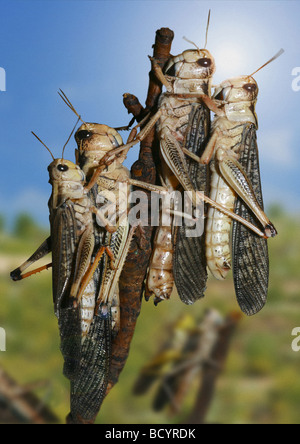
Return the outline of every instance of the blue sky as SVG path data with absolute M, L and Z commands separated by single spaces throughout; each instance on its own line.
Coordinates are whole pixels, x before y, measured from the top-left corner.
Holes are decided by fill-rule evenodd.
M 167 1 L 11 0 L 0 0 L 0 66 L 6 71 L 6 91 L 0 91 L 1 140 L 0 211 L 11 221 L 18 212 L 28 210 L 40 223 L 47 224 L 48 218 L 47 202 L 51 192 L 48 177 L 47 167 L 51 160 L 49 153 L 31 136 L 31 130 L 35 131 L 53 151 L 56 157 L 60 156 L 62 148 L 75 121 L 74 116 L 57 95 L 59 87 L 64 90 L 85 120 L 119 126 L 127 124 L 130 119 L 122 103 L 122 94 L 127 91 L 136 95 L 144 105 L 150 65 L 147 55 L 151 54 L 156 30 L 162 27 L 170 27 L 175 33 L 171 52 L 176 55 L 191 46 L 181 38 L 185 36 L 203 47 L 208 9 L 212 11 L 207 47 L 215 57 L 217 69 L 214 79 L 214 84 L 234 76 L 251 73 L 283 47 L 286 53 L 255 76 L 260 88 L 257 109 L 259 124 L 258 138 L 265 205 L 277 202 L 286 210 L 300 213 L 299 174 L 300 145 L 299 138 L 300 93 L 292 90 L 292 70 L 300 65 L 299 28 L 300 1 Z M 65 156 L 74 161 L 75 141 L 70 141 Z M 136 158 L 138 148 L 133 148 L 125 164 L 129 167 Z

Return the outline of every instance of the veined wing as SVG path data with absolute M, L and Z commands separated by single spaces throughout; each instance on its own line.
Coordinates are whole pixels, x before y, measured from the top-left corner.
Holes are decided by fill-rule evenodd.
M 237 300 L 243 312 L 249 315 L 253 315 L 263 308 L 266 302 L 267 297 L 269 274 L 269 264 L 267 240 L 260 237 L 238 222 L 233 221 L 232 236 L 232 254 L 233 276 Z M 258 151 L 256 137 L 256 130 L 254 125 L 247 125 L 244 130 L 242 144 L 241 155 L 239 161 L 243 167 L 252 185 L 261 208 L 263 209 L 263 201 L 260 177 Z M 238 196 L 235 205 L 235 213 L 254 224 L 258 225 L 259 223 L 251 211 Z
M 195 301 L 204 296 L 204 292 L 206 288 L 207 274 L 205 252 L 205 239 L 203 234 L 201 233 L 195 237 L 188 237 L 188 228 L 183 222 L 183 226 L 177 227 L 175 237 L 175 252 L 173 262 L 173 270 L 176 288 L 182 301 L 187 304 L 193 304 Z M 187 131 L 185 147 L 194 154 L 200 157 L 205 148 L 209 134 L 210 120 L 210 116 L 209 111 L 202 103 L 193 107 Z M 199 164 L 187 157 L 186 160 L 188 168 L 190 179 L 194 187 L 198 190 L 208 194 L 209 181 L 208 172 L 208 167 Z
M 70 301 L 67 299 L 72 282 L 74 265 L 75 254 L 79 239 L 77 233 L 77 226 L 72 202 L 67 201 L 50 215 L 51 227 L 52 260 L 53 266 L 53 300 L 56 314 L 58 314 L 58 310 L 63 307 L 68 306 Z
M 69 296 L 73 278 L 77 248 L 79 240 L 77 233 L 77 225 L 75 217 L 73 202 L 67 200 L 62 206 L 53 211 L 50 203 L 51 236 L 52 252 L 53 274 L 53 297 L 55 313 L 58 319 L 60 335 L 60 347 L 64 360 L 64 375 L 70 380 L 72 380 L 77 371 L 80 359 L 81 338 L 80 319 L 80 312 L 79 308 L 73 308 L 73 302 Z
M 128 224 L 124 225 L 120 225 L 114 234 L 107 233 L 106 242 L 109 246 L 114 256 L 114 263 L 123 267 L 124 263 L 123 264 L 119 264 L 128 235 L 129 225 Z M 114 270 L 109 263 L 110 261 L 106 259 L 105 269 L 102 282 L 101 289 L 98 299 L 99 299 L 105 303 L 109 301 L 111 296 L 114 289 L 112 286 L 114 282 L 114 278 L 116 274 L 122 272 L 117 266 Z
M 101 312 L 95 315 L 87 336 L 86 336 L 81 348 L 81 356 L 78 370 L 75 377 L 71 382 L 71 411 L 69 415 L 69 420 L 73 423 L 93 423 L 105 396 L 108 380 L 111 357 L 111 321 L 110 310 L 105 313 Z

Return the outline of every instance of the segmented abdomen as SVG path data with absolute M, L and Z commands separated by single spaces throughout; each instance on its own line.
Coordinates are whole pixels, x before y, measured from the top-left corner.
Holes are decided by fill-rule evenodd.
M 93 320 L 95 305 L 95 284 L 93 279 L 91 279 L 84 292 L 82 296 L 80 307 L 81 313 L 81 330 L 83 339 L 88 334 L 92 320 Z
M 214 208 L 210 207 L 208 211 L 206 230 L 206 252 L 207 264 L 214 277 L 221 280 L 225 278 L 228 272 L 231 268 L 230 239 L 231 219 L 227 216 Z M 211 167 L 212 176 L 211 177 L 211 190 L 210 195 L 211 199 L 227 208 L 229 210 L 233 211 L 234 207 L 235 197 L 234 193 L 217 172 L 215 168 L 214 162 L 212 162 Z
M 146 298 L 149 298 L 153 293 L 155 296 L 155 302 L 159 302 L 161 300 L 169 299 L 173 288 L 174 281 L 172 269 L 173 249 L 171 227 L 164 227 L 160 226 L 156 232 L 154 242 L 153 253 L 151 258 L 146 287 Z

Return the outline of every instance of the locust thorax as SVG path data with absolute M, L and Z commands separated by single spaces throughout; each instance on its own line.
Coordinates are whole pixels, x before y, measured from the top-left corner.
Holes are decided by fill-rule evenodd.
M 220 100 L 224 100 L 226 102 L 224 109 L 228 120 L 244 123 L 245 122 L 250 122 L 254 124 L 258 127 L 257 120 L 257 116 L 255 111 L 255 107 L 259 90 L 256 82 L 252 76 L 241 76 L 235 78 L 229 79 L 223 82 L 215 88 L 213 98 Z
M 185 51 L 181 54 L 171 57 L 166 67 L 165 72 L 166 77 L 173 85 L 173 92 L 176 94 L 193 94 L 193 93 L 210 95 L 211 89 L 212 76 L 214 75 L 216 68 L 214 59 L 208 50 L 204 49 L 192 49 Z
M 88 178 L 90 178 L 94 171 L 98 166 L 101 159 L 111 150 L 118 147 L 123 144 L 122 138 L 116 130 L 104 124 L 90 123 L 86 123 L 81 125 L 75 134 L 75 139 L 77 144 L 76 157 L 78 163 Z M 109 168 L 111 169 L 115 167 L 113 163 Z
M 79 166 L 75 165 L 73 162 L 63 159 L 56 159 L 49 165 L 48 169 L 50 178 L 49 182 L 52 186 L 52 207 L 56 208 L 62 204 L 68 199 L 77 199 L 82 198 L 84 193 L 85 175 Z

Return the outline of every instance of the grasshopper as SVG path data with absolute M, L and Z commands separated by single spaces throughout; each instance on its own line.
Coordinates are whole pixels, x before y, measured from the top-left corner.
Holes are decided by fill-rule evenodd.
M 86 313 L 86 309 L 92 296 L 95 292 L 92 286 L 88 286 L 88 277 L 93 270 L 90 266 L 92 254 L 95 248 L 94 235 L 94 223 L 92 214 L 97 212 L 87 195 L 85 188 L 86 176 L 79 166 L 70 161 L 63 158 L 55 159 L 49 148 L 33 133 L 36 138 L 45 146 L 52 156 L 53 161 L 48 168 L 50 178 L 49 182 L 52 186 L 52 193 L 48 204 L 50 215 L 50 235 L 29 259 L 11 273 L 11 278 L 16 281 L 23 279 L 43 270 L 52 267 L 53 285 L 53 297 L 55 313 L 58 317 L 61 309 L 68 306 L 76 307 L 82 303 L 81 323 L 82 336 L 86 336 L 91 319 L 91 315 Z M 28 267 L 52 251 L 52 263 L 25 274 L 23 273 Z M 97 258 L 101 257 L 105 249 L 103 247 Z M 113 256 L 107 247 L 108 255 Z
M 118 332 L 120 323 L 120 313 L 118 287 L 118 281 L 128 252 L 135 227 L 129 230 L 127 218 L 128 185 L 123 186 L 119 195 L 119 189 L 110 178 L 128 177 L 128 170 L 122 166 L 122 154 L 117 158 L 112 156 L 100 165 L 99 162 L 106 152 L 123 144 L 121 137 L 114 129 L 107 126 L 83 122 L 75 137 L 78 144 L 77 160 L 84 168 L 76 167 L 89 182 L 79 190 L 83 201 L 73 199 L 69 202 L 74 212 L 73 218 L 67 217 L 63 211 L 56 218 L 56 210 L 51 213 L 52 204 L 50 207 L 50 220 L 57 220 L 50 236 L 31 258 L 10 275 L 15 281 L 32 274 L 21 275 L 25 269 L 38 259 L 53 250 L 53 277 L 56 269 L 61 273 L 69 272 L 66 279 L 53 279 L 53 290 L 55 295 L 62 293 L 58 300 L 74 300 L 71 311 L 63 305 L 56 306 L 56 313 L 59 319 L 62 340 L 61 347 L 65 360 L 64 373 L 71 381 L 71 410 L 68 420 L 78 422 L 82 418 L 86 421 L 92 421 L 97 414 L 106 392 L 111 356 L 111 342 Z M 89 216 L 89 222 L 86 229 L 79 232 L 81 236 L 77 253 L 75 248 L 69 248 L 70 239 L 75 244 L 77 240 L 74 236 L 75 230 L 71 224 L 75 221 L 84 224 L 84 219 Z M 104 209 L 114 204 L 114 197 L 120 200 L 116 202 L 121 217 L 116 227 L 105 215 Z M 82 120 L 61 90 L 60 95 L 70 108 L 74 111 L 78 118 Z M 105 250 L 110 263 L 106 257 L 101 261 Z M 96 214 L 96 224 L 92 217 L 92 212 Z M 90 206 L 83 207 L 88 201 Z M 101 174 L 106 169 L 105 175 Z
M 103 254 L 106 251 L 111 260 L 115 260 L 116 272 L 108 290 L 106 281 L 106 294 L 113 294 L 129 247 L 133 232 L 129 232 L 120 257 L 114 258 L 112 250 L 104 245 L 98 246 L 95 241 L 95 223 L 93 219 L 93 212 L 97 215 L 97 211 L 88 195 L 89 187 L 86 183 L 86 175 L 78 165 L 63 159 L 55 159 L 46 145 L 42 142 L 52 155 L 53 161 L 48 168 L 52 187 L 52 194 L 49 201 L 51 232 L 50 238 L 46 240 L 32 257 L 11 274 L 13 279 L 18 280 L 34 273 L 32 272 L 22 275 L 23 271 L 37 259 L 52 251 L 53 289 L 55 312 L 58 318 L 61 338 L 61 350 L 64 357 L 64 374 L 71 382 L 71 411 L 69 417 L 75 422 L 82 418 L 86 421 L 92 421 L 96 415 L 105 395 L 108 381 L 110 362 L 110 350 L 113 331 L 118 317 L 109 304 L 113 305 L 114 299 L 109 296 L 105 307 L 97 297 L 96 286 L 98 282 L 94 275 Z
M 206 191 L 207 175 L 208 167 L 198 165 L 186 158 L 183 152 L 182 147 L 186 139 L 188 148 L 195 154 L 201 155 L 209 134 L 210 124 L 210 111 L 200 100 L 203 95 L 210 95 L 212 78 L 215 71 L 215 61 L 207 49 L 199 49 L 195 44 L 197 49 L 185 51 L 181 54 L 170 58 L 165 69 L 164 75 L 156 60 L 152 58 L 152 68 L 158 80 L 166 87 L 167 91 L 160 96 L 157 113 L 153 116 L 135 140 L 141 140 L 156 123 L 160 149 L 162 169 L 161 174 L 164 183 L 168 184 L 168 191 L 174 191 L 181 186 L 188 191 Z M 175 234 L 172 227 L 161 227 L 156 230 L 155 244 L 146 284 L 146 298 L 155 293 L 155 302 L 169 298 L 172 291 L 174 278 L 177 289 L 182 300 L 186 303 L 190 304 L 203 295 L 206 285 L 207 274 L 204 254 L 198 252 L 205 251 L 203 235 L 192 238 L 186 237 L 186 226 L 178 228 Z M 197 252 L 197 261 L 191 261 L 190 250 Z M 209 23 L 209 13 L 206 32 L 206 42 Z M 158 247 L 158 242 L 163 239 L 164 244 Z M 173 254 L 173 242 L 175 246 L 175 254 Z M 131 183 L 139 187 L 138 182 Z M 155 191 L 154 186 L 150 189 Z
M 107 306 L 111 307 L 113 323 L 112 328 L 114 335 L 118 333 L 120 322 L 118 279 L 122 270 L 128 250 L 129 223 L 127 217 L 130 187 L 125 182 L 129 177 L 129 170 L 122 164 L 126 157 L 126 149 L 118 156 L 114 156 L 114 161 L 108 165 L 105 161 L 106 168 L 101 174 L 97 174 L 101 162 L 107 153 L 118 147 L 124 145 L 121 136 L 115 129 L 103 124 L 83 122 L 74 135 L 77 144 L 76 157 L 77 162 L 91 182 L 89 184 L 89 196 L 98 210 L 99 226 L 95 228 L 95 243 L 101 245 L 109 245 L 115 260 L 119 265 L 112 269 L 104 259 L 97 272 L 100 277 L 101 284 L 98 288 L 97 304 L 106 310 Z M 60 91 L 60 96 L 71 110 L 77 115 L 77 111 L 64 93 Z M 109 217 L 104 216 L 107 211 L 118 217 L 112 222 Z
M 258 71 L 281 55 L 284 50 L 280 50 L 277 54 L 252 74 L 226 80 L 216 87 L 213 98 L 225 101 L 214 108 L 216 115 L 212 125 L 212 131 L 210 139 L 202 156 L 199 160 L 202 164 L 210 164 L 211 174 L 211 188 L 210 197 L 253 224 L 260 223 L 263 228 L 264 236 L 259 236 L 251 230 L 243 225 L 233 221 L 225 215 L 214 209 L 209 209 L 206 230 L 206 256 L 209 269 L 217 279 L 224 280 L 231 267 L 231 256 L 233 261 L 233 277 L 237 299 L 242 311 L 248 315 L 252 315 L 258 312 L 266 303 L 268 287 L 269 269 L 267 238 L 276 236 L 277 232 L 274 226 L 263 211 L 263 201 L 259 168 L 258 150 L 256 141 L 257 119 L 255 108 L 258 92 L 258 86 L 253 76 Z M 230 238 L 231 224 L 232 228 L 231 249 Z
M 165 406 L 169 406 L 172 414 L 176 414 L 180 413 L 184 399 L 194 381 L 202 372 L 204 367 L 211 363 L 211 354 L 220 334 L 220 330 L 226 321 L 216 310 L 210 309 L 205 314 L 203 318 L 199 321 L 188 315 L 180 317 L 170 330 L 169 337 L 161 347 L 159 351 L 150 362 L 145 365 L 142 369 L 139 376 L 134 385 L 133 392 L 136 395 L 141 395 L 146 393 L 155 382 L 157 386 L 155 396 L 153 402 L 153 409 L 160 412 Z
M 27 261 L 11 273 L 12 280 L 20 280 L 46 268 L 52 267 L 52 278 L 54 310 L 59 322 L 62 352 L 65 358 L 65 367 L 64 372 L 70 380 L 73 367 L 79 359 L 81 343 L 87 335 L 93 318 L 95 305 L 95 287 L 91 277 L 98 262 L 106 249 L 110 255 L 109 249 L 101 248 L 96 256 L 95 263 L 91 265 L 91 259 L 95 248 L 93 212 L 96 211 L 93 206 L 85 191 L 86 176 L 79 166 L 63 158 L 55 159 L 49 148 L 33 133 L 51 154 L 53 161 L 48 168 L 52 192 L 49 203 L 51 233 L 49 238 L 45 241 Z M 23 274 L 27 267 L 52 251 L 52 263 L 31 272 Z M 73 339 L 71 351 L 69 347 L 70 335 Z
M 98 263 L 103 254 L 96 255 L 99 248 L 102 253 L 105 249 L 111 261 L 110 265 L 106 262 L 103 273 L 99 274 L 99 268 L 95 264 L 92 269 L 94 276 L 94 286 L 92 281 L 88 282 L 89 272 L 83 279 L 82 268 L 82 260 L 75 259 L 76 266 L 80 274 L 75 278 L 70 290 L 72 298 L 76 296 L 83 304 L 82 320 L 83 320 L 82 330 L 84 335 L 88 330 L 94 307 L 91 298 L 83 298 L 84 291 L 90 290 L 91 295 L 98 291 L 98 307 L 103 301 L 104 305 L 113 301 L 116 305 L 112 306 L 113 320 L 113 330 L 117 333 L 119 323 L 118 319 L 119 315 L 118 298 L 114 293 L 117 279 L 120 273 L 125 259 L 123 248 L 128 245 L 127 239 L 129 231 L 126 222 L 119 221 L 119 227 L 112 225 L 110 220 L 105 218 L 104 213 L 97 208 L 98 200 L 108 208 L 107 201 L 114 206 L 116 198 L 120 199 L 116 205 L 122 220 L 127 213 L 128 189 L 127 185 L 121 189 L 120 197 L 118 194 L 120 190 L 115 184 L 118 178 L 127 179 L 130 172 L 121 164 L 126 156 L 125 152 L 116 159 L 112 156 L 106 162 L 99 165 L 100 160 L 106 153 L 123 144 L 121 136 L 114 129 L 105 125 L 83 123 L 74 136 L 78 145 L 76 152 L 77 162 L 83 166 L 82 173 L 89 181 L 82 191 L 82 195 L 90 202 L 90 208 L 97 216 L 97 225 L 90 220 L 89 229 L 84 232 L 92 246 L 89 250 L 86 262 Z M 41 271 L 44 267 L 24 275 L 23 272 L 33 263 L 52 250 L 52 234 L 26 262 L 11 273 L 12 280 L 18 280 L 27 277 L 37 271 Z M 82 210 L 77 201 L 75 209 L 76 217 L 80 219 L 82 224 L 85 216 L 81 214 Z M 76 115 L 82 120 L 61 90 L 59 94 Z M 59 231 L 68 236 L 68 228 L 61 226 Z M 61 284 L 65 290 L 68 286 L 63 279 Z M 119 264 L 117 268 L 112 265 L 113 259 Z M 114 247 L 114 253 L 109 246 L 102 247 L 111 243 Z M 54 293 L 57 294 L 56 287 L 57 283 L 55 279 L 54 286 Z M 67 254 L 74 253 L 74 248 L 67 252 Z M 86 149 L 85 140 L 88 140 L 88 148 Z M 61 254 L 58 247 L 57 258 Z M 111 291 L 110 285 L 113 283 L 114 287 Z M 100 173 L 105 169 L 105 175 Z M 115 177 L 112 181 L 110 176 Z M 122 257 L 123 263 L 119 262 Z M 57 235 L 54 230 L 53 235 Z M 50 263 L 47 268 L 51 267 Z
M 173 189 L 178 189 L 180 182 L 184 189 L 206 191 L 208 169 L 183 158 L 181 146 L 185 145 L 193 154 L 201 155 L 208 137 L 210 128 L 210 113 L 208 109 L 199 99 L 198 95 L 206 94 L 210 96 L 212 77 L 215 71 L 215 61 L 206 48 L 210 13 L 207 24 L 205 49 L 188 50 L 179 55 L 171 57 L 165 69 L 165 76 L 153 60 L 154 68 L 158 78 L 167 89 L 167 93 L 162 94 L 159 103 L 159 111 L 162 111 L 162 115 L 158 122 L 158 135 L 160 142 L 162 161 L 167 165 L 163 167 L 162 175 L 164 182 L 173 183 Z M 180 297 L 184 302 L 190 304 L 205 294 L 207 276 L 204 252 L 204 236 L 187 237 L 185 222 L 181 227 L 170 227 L 168 231 L 169 239 L 173 240 L 167 253 L 173 257 L 173 275 L 168 269 L 168 292 L 162 295 L 157 294 L 155 287 L 156 300 L 168 298 L 171 293 L 174 281 Z M 161 237 L 162 231 L 165 239 L 167 227 L 160 227 L 157 231 L 157 238 Z M 150 264 L 147 287 L 152 276 L 152 264 Z M 197 260 L 192 259 L 197 251 Z M 165 266 L 163 261 L 162 271 L 164 271 Z M 157 255 L 154 249 L 153 258 Z M 171 251 L 174 243 L 174 253 Z M 187 178 L 182 182 L 183 177 Z
M 167 92 L 161 95 L 158 104 L 158 110 L 138 135 L 134 143 L 138 140 L 142 140 L 150 129 L 157 123 L 157 131 L 160 147 L 161 161 L 163 165 L 163 180 L 175 191 L 180 185 L 184 190 L 192 193 L 194 206 L 197 206 L 197 196 L 215 208 L 249 226 L 247 221 L 230 211 L 220 204 L 208 198 L 205 194 L 200 196 L 195 191 L 208 193 L 208 169 L 206 165 L 197 165 L 186 158 L 185 154 L 194 155 L 202 155 L 209 137 L 210 127 L 210 115 L 209 108 L 215 104 L 210 97 L 212 78 L 215 71 L 215 61 L 207 49 L 198 49 L 188 50 L 179 55 L 170 58 L 164 73 L 153 58 L 152 66 L 157 77 L 166 88 Z M 204 236 L 192 237 L 187 237 L 186 225 L 176 230 L 170 229 L 166 237 L 166 228 L 162 226 L 162 234 L 167 241 L 168 248 L 163 247 L 163 253 L 160 257 L 161 268 L 156 264 L 150 267 L 149 277 L 147 282 L 146 293 L 154 292 L 156 296 L 155 301 L 169 298 L 174 281 L 169 269 L 170 256 L 173 256 L 173 271 L 176 285 L 180 297 L 186 304 L 191 304 L 204 295 L 207 277 L 205 251 Z M 150 187 L 137 181 L 130 181 L 131 184 L 155 191 L 155 187 Z M 173 255 L 172 247 L 168 240 L 172 235 L 175 251 Z M 161 262 L 167 257 L 167 271 Z M 260 230 L 255 229 L 259 235 L 265 236 Z M 206 34 L 206 41 L 209 21 L 208 19 Z M 165 285 L 159 286 L 163 280 Z M 155 250 L 152 257 L 156 258 Z M 117 148 L 114 153 L 120 152 Z M 251 223 L 251 229 L 255 228 Z M 157 288 L 155 282 L 159 283 Z
M 119 279 L 128 252 L 135 228 L 129 229 L 127 214 L 128 208 L 129 186 L 125 183 L 120 184 L 120 180 L 124 181 L 129 178 L 129 171 L 122 165 L 127 153 L 123 151 L 120 156 L 113 157 L 113 161 L 102 161 L 106 154 L 115 148 L 123 145 L 122 138 L 116 130 L 104 124 L 82 122 L 75 134 L 75 139 L 77 144 L 76 157 L 77 162 L 86 175 L 89 182 L 89 189 L 88 196 L 97 209 L 97 220 L 99 224 L 94 227 L 95 245 L 108 245 L 114 257 L 114 267 L 110 266 L 105 256 L 94 273 L 94 278 L 96 290 L 96 311 L 104 317 L 109 314 L 111 318 L 110 330 L 99 336 L 102 342 L 106 337 L 110 345 L 119 332 L 122 314 L 120 310 L 119 289 Z M 85 360 L 81 360 L 80 367 L 76 380 L 71 383 L 71 411 L 68 420 L 72 422 L 78 422 L 80 417 L 93 421 L 100 407 L 105 394 L 102 390 L 95 398 L 93 392 L 97 387 L 93 388 L 91 381 L 97 382 L 89 367 L 89 362 L 94 360 L 95 366 L 103 364 L 103 359 L 96 360 L 95 356 L 102 353 L 95 335 L 91 341 L 90 351 L 84 351 Z M 77 115 L 79 115 L 65 94 L 60 90 L 60 96 L 72 111 Z M 116 220 L 112 221 L 107 213 L 118 213 Z M 97 173 L 100 163 L 106 168 L 101 174 Z M 98 371 L 101 375 L 101 367 Z M 96 352 L 92 353 L 93 347 Z M 111 361 L 111 354 L 108 361 Z

